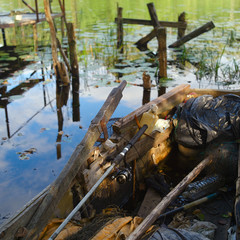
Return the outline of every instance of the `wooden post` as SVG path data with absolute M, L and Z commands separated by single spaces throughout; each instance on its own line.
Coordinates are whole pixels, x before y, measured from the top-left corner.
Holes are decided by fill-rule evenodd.
M 143 94 L 142 105 L 146 104 L 146 103 L 150 102 L 151 85 L 151 80 L 150 75 L 149 75 L 144 72 L 143 75 L 143 89 L 144 87 Z
M 212 159 L 212 158 L 208 157 L 205 159 L 194 168 L 175 188 L 171 190 L 153 210 L 133 232 L 127 239 L 128 240 L 135 240 L 140 239 L 140 238 L 145 232 L 157 219 L 163 212 L 172 201 L 180 194 L 181 194 L 188 184 L 193 181 L 204 168 L 211 163 Z
M 154 3 L 150 3 L 148 4 L 147 4 L 149 12 L 151 19 L 152 25 L 155 27 L 153 28 L 157 27 L 160 27 L 160 23 L 159 23 L 155 8 Z
M 159 76 L 158 74 L 159 79 L 162 78 L 167 78 L 167 55 L 166 38 L 166 28 L 163 28 L 161 27 L 157 29 L 158 48 L 159 62 Z
M 37 51 L 38 45 L 38 41 L 37 28 L 37 24 L 33 24 L 33 30 L 34 44 L 34 50 Z
M 149 11 L 150 16 L 152 21 L 152 23 L 155 29 L 156 35 L 158 39 L 158 45 L 159 63 L 159 73 L 158 77 L 161 78 L 166 78 L 167 76 L 167 61 L 166 42 L 166 29 L 160 26 L 154 5 L 153 3 L 148 3 L 150 4 L 147 4 Z
M 181 39 L 185 34 L 186 29 L 187 25 L 187 23 L 185 19 L 186 15 L 185 12 L 182 12 L 178 17 L 178 22 L 181 23 L 185 24 L 186 27 L 184 28 L 178 28 L 178 31 L 177 40 Z
M 121 49 L 123 52 L 123 28 L 122 13 L 123 8 L 119 7 L 117 7 L 117 49 Z
M 65 0 L 63 0 L 63 2 L 60 0 L 59 1 L 59 5 L 61 9 L 62 14 L 61 19 L 61 27 L 62 37 L 64 37 L 64 22 L 67 27 L 67 25 L 65 11 Z
M 179 47 L 185 43 L 198 36 L 214 28 L 215 26 L 213 22 L 211 21 L 210 21 L 199 28 L 186 35 L 172 44 L 168 46 L 170 47 L 168 48 L 175 48 Z
M 72 116 L 73 122 L 77 122 L 80 121 L 80 110 L 79 93 L 79 77 L 77 78 L 73 77 L 72 80 L 72 94 L 73 98 L 72 105 Z
M 6 37 L 5 32 L 5 30 L 6 29 L 2 28 L 2 35 L 3 39 L 4 47 L 7 47 Z
M 76 50 L 76 40 L 75 31 L 73 23 L 67 23 L 68 41 L 69 46 L 70 56 L 71 72 L 73 77 L 78 78 L 79 78 L 79 74 L 78 61 Z
M 36 18 L 36 22 L 39 22 L 39 18 L 38 7 L 38 2 L 39 1 L 35 0 L 35 6 Z

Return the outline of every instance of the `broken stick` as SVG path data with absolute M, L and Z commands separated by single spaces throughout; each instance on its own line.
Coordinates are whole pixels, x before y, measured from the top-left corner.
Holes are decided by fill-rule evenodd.
M 140 239 L 140 238 L 157 219 L 158 217 L 177 196 L 182 193 L 182 192 L 190 182 L 192 182 L 205 167 L 211 163 L 212 159 L 211 157 L 207 157 L 192 170 L 175 188 L 162 199 L 162 200 L 152 211 L 143 221 L 133 232 L 127 239 L 128 240 L 135 240 Z
M 197 37 L 202 34 L 214 28 L 215 26 L 213 22 L 211 21 L 210 21 L 199 28 L 186 35 L 172 44 L 168 46 L 170 47 L 168 48 L 176 48 L 180 46 L 194 38 Z

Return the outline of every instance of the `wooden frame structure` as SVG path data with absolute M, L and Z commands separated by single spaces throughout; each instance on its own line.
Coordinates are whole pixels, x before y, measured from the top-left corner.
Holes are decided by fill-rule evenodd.
M 147 45 L 149 41 L 151 41 L 156 36 L 158 40 L 158 45 L 159 71 L 158 78 L 167 78 L 167 55 L 166 36 L 167 38 L 166 31 L 166 27 L 178 28 L 177 41 L 176 41 L 167 47 L 172 48 L 176 48 L 181 46 L 185 43 L 198 36 L 214 28 L 215 26 L 213 22 L 211 21 L 205 24 L 199 28 L 193 31 L 186 35 L 185 34 L 187 27 L 187 23 L 185 17 L 185 12 L 181 13 L 178 17 L 178 22 L 159 21 L 155 8 L 153 3 L 148 3 L 147 5 L 151 19 L 152 20 L 134 19 L 126 18 L 122 18 L 122 10 L 124 10 L 117 5 L 117 18 L 114 19 L 117 24 L 117 48 L 123 53 L 123 24 L 130 24 L 147 25 L 151 26 L 152 25 L 154 29 L 148 34 L 142 38 L 138 40 L 135 44 L 140 51 L 144 51 L 149 50 Z
M 0 26 L 2 33 L 4 47 L 8 46 L 7 45 L 5 30 L 7 28 L 11 28 L 20 26 L 33 25 L 34 36 L 36 31 L 36 24 L 40 22 L 43 22 L 47 20 L 45 14 L 46 13 L 39 13 L 38 8 L 38 0 L 35 0 L 35 9 L 30 6 L 26 1 L 22 0 L 23 4 L 24 4 L 33 12 L 31 13 L 21 13 L 14 15 L 12 13 L 4 14 L 0 14 Z M 61 0 L 58 2 L 60 3 L 61 11 L 60 13 L 51 13 L 52 18 L 59 18 L 57 17 L 65 18 L 65 1 L 63 0 L 63 3 L 61 3 Z

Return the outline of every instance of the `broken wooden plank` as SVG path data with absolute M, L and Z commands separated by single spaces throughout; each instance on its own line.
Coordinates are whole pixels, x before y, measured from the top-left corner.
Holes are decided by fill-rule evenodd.
M 34 214 L 36 210 L 39 206 L 42 200 L 46 195 L 48 191 L 50 186 L 48 186 L 41 192 L 37 195 L 18 212 L 11 218 L 7 221 L 7 223 L 0 227 L 0 239 L 9 240 L 10 240 L 14 239 L 14 235 L 17 231 L 17 230 L 26 225 L 31 218 Z
M 131 113 L 122 118 L 113 124 L 113 130 L 118 133 L 124 133 L 133 131 L 136 126 L 135 115 L 139 121 L 143 113 L 149 110 L 152 104 L 156 104 L 158 107 L 157 114 L 167 111 L 169 111 L 174 107 L 180 103 L 185 99 L 186 95 L 189 91 L 190 87 L 190 85 L 186 84 L 182 84 L 171 90 L 165 94 L 142 106 L 137 109 Z
M 148 216 L 150 213 L 158 204 L 162 199 L 159 193 L 155 190 L 151 188 L 149 188 L 146 193 L 143 201 L 137 215 L 140 217 L 144 218 Z
M 214 23 L 211 21 L 210 21 L 199 28 L 186 35 L 172 44 L 168 46 L 170 47 L 168 48 L 175 48 L 180 47 L 180 46 L 194 38 L 195 38 L 204 33 L 208 31 L 209 31 L 215 27 Z
M 38 207 L 31 211 L 31 215 L 26 218 L 23 212 L 21 218 L 17 219 L 15 223 L 14 228 L 4 229 L 4 239 L 7 240 L 13 239 L 13 236 L 19 227 L 26 227 L 29 231 L 27 237 L 24 239 L 35 239 L 37 235 L 45 226 L 48 221 L 52 216 L 55 210 L 58 203 L 64 194 L 71 184 L 73 180 L 79 171 L 80 168 L 85 164 L 91 153 L 91 149 L 100 135 L 101 134 L 100 121 L 105 117 L 107 122 L 116 108 L 119 102 L 122 97 L 122 92 L 126 85 L 126 81 L 123 81 L 118 87 L 113 89 L 109 95 L 107 99 L 100 110 L 96 116 L 92 121 L 87 133 L 81 142 L 76 148 L 72 155 L 59 176 L 51 185 Z
M 190 88 L 190 92 L 194 92 L 198 95 L 213 95 L 211 96 L 215 97 L 227 94 L 232 94 L 239 95 L 240 97 L 240 91 L 238 90 L 225 90 L 221 89 L 223 90 L 217 89 L 219 90 L 213 89 L 197 89 L 192 88 L 191 90 Z
M 178 195 L 181 194 L 188 184 L 194 180 L 205 167 L 211 163 L 212 159 L 211 157 L 207 157 L 194 168 L 179 184 L 172 189 L 152 211 L 143 221 L 132 233 L 127 239 L 128 240 L 135 240 L 140 239 L 140 238 L 157 219 L 160 215 L 167 207 L 173 200 L 175 200 Z
M 130 24 L 143 25 L 152 26 L 152 24 L 151 20 L 136 19 L 126 18 L 122 18 L 123 25 L 124 24 Z M 159 21 L 159 23 L 162 27 L 166 27 L 177 28 L 186 29 L 187 25 L 186 23 L 180 22 L 175 22 L 163 21 Z M 117 18 L 115 18 L 115 23 L 117 23 Z

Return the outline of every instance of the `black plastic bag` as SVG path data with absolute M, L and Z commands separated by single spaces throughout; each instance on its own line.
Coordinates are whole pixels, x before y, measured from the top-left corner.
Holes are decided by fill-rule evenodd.
M 232 94 L 229 94 L 214 98 L 210 95 L 205 95 L 195 98 L 190 99 L 183 105 L 178 118 L 178 124 L 176 128 L 175 135 L 176 141 L 180 144 L 186 147 L 194 148 L 195 147 L 204 146 L 212 141 L 216 139 L 225 140 L 233 140 L 239 138 L 240 134 L 240 97 L 236 95 Z

